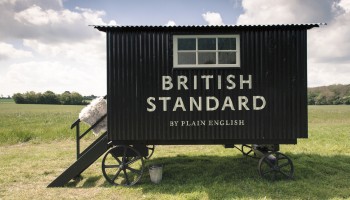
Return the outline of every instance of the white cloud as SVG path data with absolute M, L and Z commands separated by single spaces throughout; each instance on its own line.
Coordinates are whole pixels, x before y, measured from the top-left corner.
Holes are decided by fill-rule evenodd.
M 45 9 L 61 9 L 63 6 L 62 0 L 49 0 L 51 1 L 45 0 L 1 0 L 0 3 L 0 5 L 13 5 L 16 7 L 12 7 L 15 9 L 22 10 L 31 6 L 35 4 Z
M 108 24 L 109 25 L 114 26 L 118 25 L 116 21 L 115 20 L 111 20 Z
M 32 52 L 18 49 L 14 48 L 15 47 L 11 44 L 6 43 L 2 42 L 0 42 L 0 62 L 1 60 L 10 59 L 14 59 L 26 57 L 31 57 L 33 56 Z
M 1 92 L 4 94 L 12 94 L 15 92 L 23 92 L 30 91 L 43 92 L 49 90 L 59 93 L 67 90 L 80 92 L 84 94 L 89 94 L 93 93 L 101 95 L 105 94 L 105 89 L 104 82 L 95 81 L 102 78 L 100 73 L 95 74 L 98 70 L 94 69 L 94 66 L 81 66 L 77 67 L 72 65 L 67 65 L 66 63 L 47 61 L 30 61 L 11 65 L 10 69 L 2 79 L 0 79 L 0 85 L 11 85 L 11 89 L 7 88 L 1 88 Z M 90 71 L 92 73 L 82 73 L 82 70 Z
M 343 8 L 346 12 L 350 12 L 350 0 L 342 0 L 341 2 L 340 0 L 339 6 Z
M 203 19 L 210 25 L 224 25 L 224 24 L 221 17 L 220 13 L 212 12 L 207 12 L 203 14 L 202 15 Z
M 314 28 L 308 31 L 308 86 L 317 86 L 341 83 L 346 84 L 350 84 L 350 25 L 350 0 L 344 0 L 339 1 L 327 0 L 322 1 L 316 0 L 307 0 L 309 1 L 299 0 L 292 1 L 286 0 L 261 0 L 255 1 L 243 0 L 242 3 L 244 13 L 239 16 L 236 24 L 294 24 L 303 23 L 328 22 L 328 26 L 322 26 L 319 28 Z
M 45 25 L 49 23 L 51 21 L 53 21 L 49 19 L 54 17 L 49 15 L 51 14 L 50 13 L 54 14 L 54 12 L 50 12 L 50 10 L 46 12 L 42 11 L 42 10 L 39 6 L 33 5 L 33 6 L 25 10 L 18 13 L 15 13 L 14 17 L 15 19 L 16 20 L 22 23 L 27 23 L 35 25 Z M 58 20 L 56 15 L 55 17 L 57 21 Z
M 68 63 L 77 62 L 77 64 L 83 65 L 87 64 L 92 65 L 97 65 L 96 67 L 103 65 L 105 68 L 105 61 L 106 57 L 105 56 L 106 52 L 105 47 L 105 36 L 101 35 L 100 37 L 96 37 L 95 39 L 91 39 L 86 42 L 77 43 L 73 45 L 68 42 L 66 43 L 53 44 L 49 44 L 43 43 L 37 40 L 24 40 L 23 44 L 37 54 L 43 57 L 47 60 L 57 60 L 60 62 L 64 62 Z M 91 31 L 97 31 L 96 29 Z
M 25 1 L 17 1 L 13 4 L 8 2 L 1 6 L 0 7 L 0 12 L 3 16 L 0 20 L 0 26 L 7 28 L 0 31 L 0 39 L 36 39 L 46 43 L 53 43 L 70 41 L 70 43 L 96 37 L 99 33 L 96 31 L 91 31 L 91 27 L 87 25 L 97 25 L 116 24 L 116 21 L 104 22 L 102 18 L 105 14 L 105 11 L 100 11 L 76 7 L 73 11 L 59 7 L 59 3 L 54 6 L 43 6 L 44 3 L 38 0 L 29 0 Z M 36 2 L 42 4 L 32 4 L 27 7 L 23 6 L 29 2 Z M 47 1 L 48 5 L 52 1 Z
M 300 0 L 258 0 L 254 1 L 244 0 L 242 2 L 242 6 L 244 10 L 244 13 L 240 15 L 237 21 L 237 24 L 277 24 L 300 23 L 327 22 L 333 18 L 337 13 L 333 11 L 338 11 L 336 8 L 337 4 L 332 0 L 306 0 L 308 1 Z
M 334 64 L 325 63 L 313 62 L 312 60 L 308 62 L 309 66 L 308 71 L 308 86 L 311 87 L 328 85 L 341 83 L 342 84 L 350 84 L 349 75 L 350 77 L 349 69 L 349 65 L 348 63 L 344 63 Z
M 350 63 L 350 26 L 349 28 L 350 20 L 350 10 L 340 15 L 336 16 L 327 26 L 322 26 L 321 28 L 310 31 L 309 38 L 309 45 L 312 50 L 310 53 L 310 57 L 314 59 L 315 62 L 324 63 L 334 63 L 332 64 L 340 63 Z
M 115 19 L 105 23 L 102 18 L 105 12 L 82 8 L 77 7 L 73 10 L 63 9 L 61 1 L 31 0 L 22 1 L 16 0 L 6 0 L 6 2 L 1 2 L 0 11 L 4 11 L 5 19 L 0 17 L 0 25 L 7 28 L 0 30 L 0 38 L 3 42 L 7 40 L 15 43 L 16 46 L 25 47 L 26 50 L 21 50 L 8 42 L 4 43 L 0 43 L 0 61 L 2 66 L 0 69 L 0 90 L 2 94 L 11 95 L 16 92 L 23 92 L 31 90 L 42 92 L 47 90 L 51 90 L 59 93 L 67 90 L 79 92 L 85 94 L 106 95 L 106 59 L 105 34 L 100 32 L 92 27 L 87 26 L 92 24 L 101 25 L 117 25 Z
M 167 26 L 176 26 L 176 25 L 175 21 L 171 20 L 170 20 L 164 25 Z
M 51 1 L 43 0 L 1 0 L 0 7 L 1 18 L 0 19 L 0 26 L 3 27 L 0 32 L 0 39 L 2 40 L 12 38 L 20 39 L 24 37 L 35 37 L 36 35 L 40 36 L 40 31 L 33 26 L 25 25 L 17 20 L 15 18 L 15 14 L 31 8 L 35 5 L 39 7 L 43 10 L 63 10 L 62 4 L 62 0 L 49 0 Z M 37 23 L 44 23 L 46 19 L 42 19 L 42 22 L 37 21 Z

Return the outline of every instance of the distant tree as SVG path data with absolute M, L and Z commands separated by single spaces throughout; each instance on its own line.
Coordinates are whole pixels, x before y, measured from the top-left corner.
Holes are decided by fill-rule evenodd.
M 316 101 L 316 97 L 319 96 L 317 94 L 312 92 L 308 92 L 308 105 L 315 105 Z
M 84 96 L 83 99 L 86 100 L 92 100 L 98 97 L 94 95 L 90 95 L 88 96 Z
M 28 93 L 27 91 L 24 95 L 25 101 L 27 104 L 37 104 L 38 102 L 38 96 L 34 91 L 30 91 Z
M 339 105 L 343 104 L 342 98 L 338 97 L 340 96 L 335 96 L 333 99 L 332 104 L 335 105 Z
M 348 98 L 346 97 L 350 96 L 350 85 L 346 85 L 336 84 L 338 85 L 322 86 L 323 87 L 308 88 L 308 104 L 311 105 L 315 104 L 318 105 L 336 105 L 345 104 L 350 105 L 350 102 L 348 102 Z
M 51 91 L 47 91 L 43 93 L 36 93 L 32 91 L 23 94 L 19 93 L 14 94 L 13 96 L 14 102 L 20 104 L 56 104 L 75 105 L 79 105 L 86 104 L 83 99 L 82 95 L 76 92 L 72 92 L 66 91 L 60 95 L 55 93 Z
M 47 91 L 43 93 L 42 97 L 43 101 L 42 103 L 45 104 L 60 104 L 60 102 L 59 98 L 54 92 L 50 91 Z
M 342 98 L 343 104 L 350 105 L 350 95 Z
M 13 98 L 16 104 L 24 104 L 25 103 L 25 99 L 23 95 L 20 93 L 17 93 L 13 94 L 12 98 Z
M 70 96 L 71 101 L 69 102 L 74 105 L 79 105 L 83 104 L 83 98 L 81 94 L 80 96 L 80 94 L 76 92 L 72 92 Z
M 71 101 L 71 93 L 68 91 L 66 91 L 60 95 L 60 98 L 61 104 L 67 105 L 71 105 L 72 104 Z

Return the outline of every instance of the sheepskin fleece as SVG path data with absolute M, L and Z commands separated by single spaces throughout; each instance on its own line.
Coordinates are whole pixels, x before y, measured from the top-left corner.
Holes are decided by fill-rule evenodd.
M 99 97 L 95 99 L 89 104 L 89 105 L 82 109 L 79 115 L 79 119 L 84 122 L 90 125 L 91 127 L 97 121 L 104 115 L 107 113 L 107 102 L 103 97 Z M 107 131 L 107 117 L 98 124 L 92 130 L 95 135 L 100 134 L 98 133 Z

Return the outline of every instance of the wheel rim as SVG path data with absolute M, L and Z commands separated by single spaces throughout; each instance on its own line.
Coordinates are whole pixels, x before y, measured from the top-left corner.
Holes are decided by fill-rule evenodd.
M 149 156 L 146 156 L 143 158 L 148 159 L 153 155 L 153 154 L 155 150 L 155 145 L 146 145 L 146 147 L 147 147 L 149 152 L 148 155 Z
M 260 176 L 266 179 L 273 180 L 289 179 L 293 178 L 294 172 L 294 167 L 292 162 L 290 158 L 283 154 L 278 152 L 272 152 L 263 156 L 259 161 L 258 169 Z
M 141 179 L 144 169 L 144 165 L 143 158 L 138 151 L 133 148 L 129 146 L 116 146 L 111 149 L 107 152 L 103 158 L 102 163 L 102 171 L 104 176 L 109 183 L 116 185 L 131 186 L 135 184 Z
M 241 148 L 241 151 L 244 156 L 252 157 L 253 158 L 257 158 L 257 157 L 254 151 L 253 150 L 252 146 L 244 144 L 243 144 Z

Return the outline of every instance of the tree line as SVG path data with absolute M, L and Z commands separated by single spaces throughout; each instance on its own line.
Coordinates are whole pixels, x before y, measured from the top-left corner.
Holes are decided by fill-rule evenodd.
M 340 104 L 350 105 L 350 85 L 345 85 L 337 84 L 335 85 L 325 86 L 310 88 L 308 88 L 308 104 L 311 105 L 342 105 Z
M 80 94 L 76 92 L 72 92 L 66 91 L 61 94 L 55 94 L 55 93 L 51 91 L 47 91 L 43 93 L 37 93 L 33 91 L 28 91 L 30 92 L 22 93 L 17 93 L 12 96 L 13 100 L 18 104 L 52 104 L 73 105 L 84 105 L 88 104 L 88 103 L 81 94 Z
M 56 94 L 51 91 L 47 91 L 43 93 L 38 93 L 31 91 L 24 93 L 15 93 L 12 97 L 15 103 L 22 104 L 52 104 L 75 105 L 85 105 L 93 99 L 97 97 L 93 95 L 83 97 L 82 95 L 76 92 L 71 92 L 67 91 L 61 94 Z M 335 84 L 337 85 L 324 86 L 311 88 L 308 88 L 308 105 L 340 105 L 344 104 L 346 105 L 350 105 L 350 85 Z

